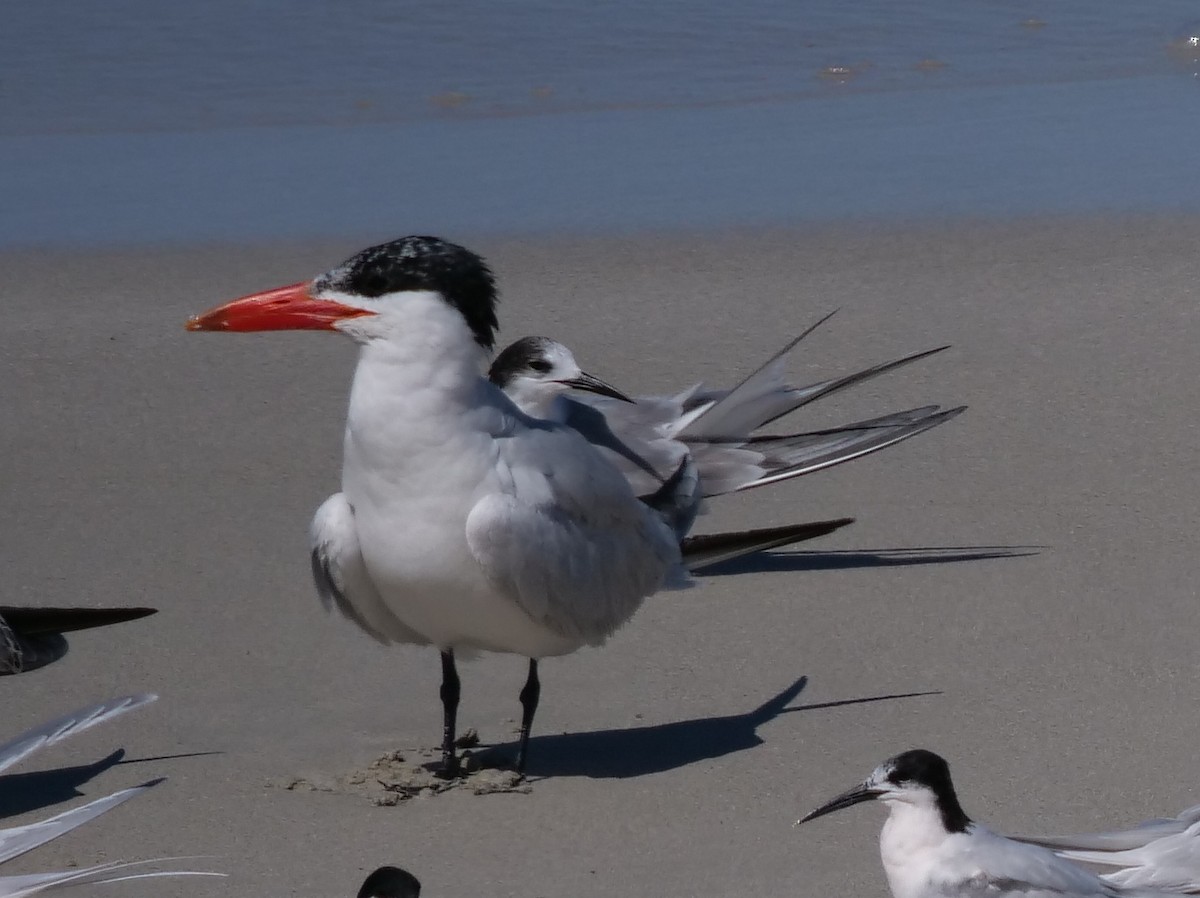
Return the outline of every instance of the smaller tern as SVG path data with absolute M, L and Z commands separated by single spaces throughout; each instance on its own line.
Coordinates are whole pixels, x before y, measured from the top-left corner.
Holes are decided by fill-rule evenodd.
M 1142 889 L 1129 889 L 1058 856 L 1052 850 L 1001 836 L 967 817 L 958 800 L 946 760 L 929 750 L 909 750 L 882 763 L 864 782 L 830 800 L 798 821 L 798 825 L 865 801 L 879 799 L 890 811 L 880 836 L 881 860 L 894 898 L 1088 898 L 1158 898 L 1170 892 Z
M 155 700 L 152 693 L 128 696 L 92 705 L 34 728 L 0 746 L 0 771 L 7 769 L 37 751 Z M 0 829 L 0 866 L 77 828 L 162 782 L 158 778 L 141 785 L 119 791 L 35 823 Z M 0 898 L 20 898 L 56 888 L 114 882 L 130 879 L 193 875 L 220 876 L 224 874 L 195 871 L 156 871 L 141 873 L 128 872 L 133 868 L 172 859 L 162 858 L 135 862 L 111 862 L 89 867 L 57 872 L 16 875 L 0 875 Z
M 1148 888 L 1188 894 L 1200 893 L 1200 805 L 1183 810 L 1176 818 L 1157 818 L 1145 821 L 1126 830 L 1052 837 L 1019 837 L 1021 841 L 1049 848 L 1062 857 L 1105 868 L 1104 879 L 1126 888 Z
M 356 898 L 419 898 L 422 884 L 414 875 L 403 869 L 393 866 L 383 866 L 372 872 L 364 881 Z
M 609 450 L 627 464 L 619 465 L 633 488 L 647 488 L 662 481 L 661 474 L 623 440 L 665 442 L 682 449 L 671 453 L 676 465 L 685 458 L 700 459 L 705 467 L 697 472 L 701 482 L 689 507 L 679 510 L 677 532 L 686 533 L 702 507 L 707 482 L 721 478 L 721 469 L 733 464 L 743 468 L 752 454 L 738 447 L 716 448 L 710 444 L 694 454 L 687 441 L 663 435 L 670 430 L 635 412 L 625 417 L 610 408 L 613 418 L 622 425 L 622 437 L 611 431 L 604 409 L 581 403 L 567 394 L 576 389 L 631 404 L 637 403 L 609 384 L 581 370 L 569 348 L 548 338 L 528 336 L 517 340 L 498 355 L 489 370 L 489 378 L 527 415 L 574 427 L 595 446 Z M 728 560 L 822 536 L 853 522 L 852 518 L 739 531 L 687 536 L 680 543 L 685 565 L 692 571 Z M 661 409 L 664 397 L 648 397 L 644 402 Z M 653 479 L 634 475 L 634 468 Z
M 34 670 L 62 658 L 69 651 L 64 633 L 101 627 L 134 620 L 156 613 L 156 609 L 132 607 L 128 608 L 47 608 L 0 606 L 0 676 L 16 674 Z
M 499 352 L 489 368 L 489 377 L 525 414 L 570 425 L 609 456 L 640 494 L 650 489 L 690 453 L 700 474 L 702 497 L 711 497 L 779 482 L 839 464 L 883 449 L 944 423 L 964 411 L 965 406 L 942 410 L 937 406 L 922 407 L 825 430 L 779 435 L 763 435 L 757 431 L 810 402 L 949 348 L 943 346 L 804 387 L 791 387 L 785 382 L 781 358 L 830 317 L 832 312 L 802 333 L 732 390 L 710 391 L 697 384 L 677 394 L 638 397 L 631 403 L 607 384 L 582 371 L 569 347 L 545 337 L 525 336 Z M 582 382 L 587 393 L 572 392 Z

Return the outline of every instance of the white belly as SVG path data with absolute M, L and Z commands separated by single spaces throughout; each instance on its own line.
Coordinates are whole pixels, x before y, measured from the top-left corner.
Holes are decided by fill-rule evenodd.
M 512 653 L 534 658 L 571 653 L 583 645 L 581 640 L 564 637 L 531 618 L 518 604 L 492 587 L 468 548 L 465 523 L 476 493 L 461 482 L 449 486 L 443 482 L 439 489 L 420 492 L 410 483 L 402 491 L 356 490 L 351 494 L 352 483 L 346 484 L 366 568 L 386 607 L 399 621 L 441 649 L 457 648 Z M 379 503 L 380 495 L 404 495 L 404 502 Z M 457 503 L 447 497 L 461 497 Z

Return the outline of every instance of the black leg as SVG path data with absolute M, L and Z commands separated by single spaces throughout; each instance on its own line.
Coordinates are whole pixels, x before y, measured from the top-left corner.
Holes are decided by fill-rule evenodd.
M 540 696 L 540 681 L 538 675 L 538 660 L 530 658 L 528 676 L 519 696 L 523 709 L 520 733 L 520 741 L 517 768 L 518 773 L 524 773 L 525 769 L 528 744 L 531 726 Z
M 455 750 L 456 728 L 456 714 L 460 696 L 460 681 L 456 669 L 453 650 L 441 652 L 442 672 L 442 683 L 440 689 L 440 695 L 444 711 L 443 741 L 442 748 L 443 774 L 448 777 L 458 775 L 458 760 Z

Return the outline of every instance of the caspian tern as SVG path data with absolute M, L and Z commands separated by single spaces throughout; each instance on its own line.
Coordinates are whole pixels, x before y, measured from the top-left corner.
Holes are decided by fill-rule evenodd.
M 965 406 L 940 411 L 939 406 L 927 406 L 826 430 L 784 435 L 762 435 L 759 429 L 815 400 L 949 348 L 943 346 L 799 389 L 786 384 L 781 358 L 831 316 L 827 315 L 791 342 L 731 391 L 708 391 L 698 384 L 675 395 L 638 397 L 631 403 L 611 386 L 582 371 L 570 349 L 546 337 L 523 337 L 496 355 L 488 374 L 526 414 L 558 421 L 576 428 L 620 467 L 638 493 L 646 491 L 690 454 L 700 474 L 702 496 L 710 497 L 775 483 L 819 470 L 878 451 L 944 423 L 964 411 Z
M 45 820 L 0 830 L 0 865 L 20 856 L 83 825 L 164 781 L 160 779 L 117 792 L 63 812 Z M 34 728 L 0 746 L 0 772 L 14 765 L 34 752 L 155 700 L 153 694 L 140 694 L 98 703 Z M 189 875 L 220 876 L 224 874 L 195 871 L 155 871 L 144 873 L 129 873 L 131 868 L 172 859 L 164 858 L 137 862 L 110 862 L 90 867 L 58 872 L 0 876 L 0 898 L 20 898 L 56 888 L 114 882 L 130 879 Z
M 1104 879 L 1126 888 L 1151 888 L 1186 894 L 1200 893 L 1200 806 L 1193 806 L 1173 818 L 1158 818 L 1145 821 L 1127 830 L 1049 837 L 1018 837 L 1022 841 L 1049 848 L 1062 857 L 1105 868 Z
M 621 473 L 571 427 L 529 417 L 481 374 L 497 325 L 494 277 L 479 255 L 437 238 L 415 236 L 367 248 L 317 279 L 236 299 L 187 322 L 189 330 L 232 331 L 311 329 L 339 332 L 360 345 L 345 429 L 342 489 L 320 507 L 310 527 L 313 575 L 321 597 L 381 642 L 432 645 L 442 653 L 443 763 L 448 775 L 458 771 L 454 743 L 460 686 L 454 654 L 484 649 L 529 657 L 528 677 L 519 697 L 523 708 L 517 768 L 524 770 L 529 734 L 540 691 L 538 659 L 601 644 L 632 616 L 645 598 L 661 589 L 690 583 L 681 561 L 679 538 L 662 515 L 639 500 Z M 695 489 L 695 477 L 682 476 L 678 485 Z
M 156 613 L 156 608 L 47 608 L 0 606 L 0 676 L 31 671 L 57 660 L 67 654 L 68 646 L 64 633 L 101 627 L 138 619 Z
M 1099 876 L 1043 848 L 997 834 L 967 817 L 957 798 L 946 761 L 929 750 L 909 750 L 883 763 L 861 784 L 837 796 L 801 819 L 799 824 L 867 800 L 879 799 L 890 811 L 880 836 L 881 857 L 891 892 L 897 898 L 1122 898 L 1160 898 L 1169 892 L 1124 888 L 1107 877 Z
M 393 866 L 383 866 L 374 871 L 364 880 L 356 898 L 419 898 L 421 887 L 420 881 L 406 870 Z

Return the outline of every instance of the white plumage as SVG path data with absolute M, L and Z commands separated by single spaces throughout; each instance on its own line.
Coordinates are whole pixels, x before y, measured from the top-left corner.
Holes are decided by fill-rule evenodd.
M 323 598 L 381 641 L 435 645 L 443 654 L 444 755 L 448 769 L 456 768 L 453 741 L 459 688 L 454 652 L 484 650 L 520 654 L 532 659 L 523 698 L 520 768 L 538 695 L 537 659 L 600 644 L 630 617 L 645 597 L 665 587 L 689 582 L 670 519 L 637 498 L 623 475 L 573 428 L 528 416 L 481 374 L 495 328 L 493 276 L 478 255 L 435 238 L 411 237 L 367 249 L 315 281 L 250 296 L 210 311 L 189 323 L 194 330 L 326 329 L 351 337 L 360 347 L 347 413 L 341 492 L 325 502 L 312 523 L 313 572 Z
M 905 752 L 884 762 L 864 782 L 831 800 L 799 820 L 799 824 L 870 799 L 882 801 L 889 811 L 880 836 L 881 861 L 894 898 L 1161 898 L 1169 892 L 1126 885 L 1094 873 L 1044 848 L 1002 836 L 971 820 L 960 807 L 945 760 L 929 751 L 919 749 Z

